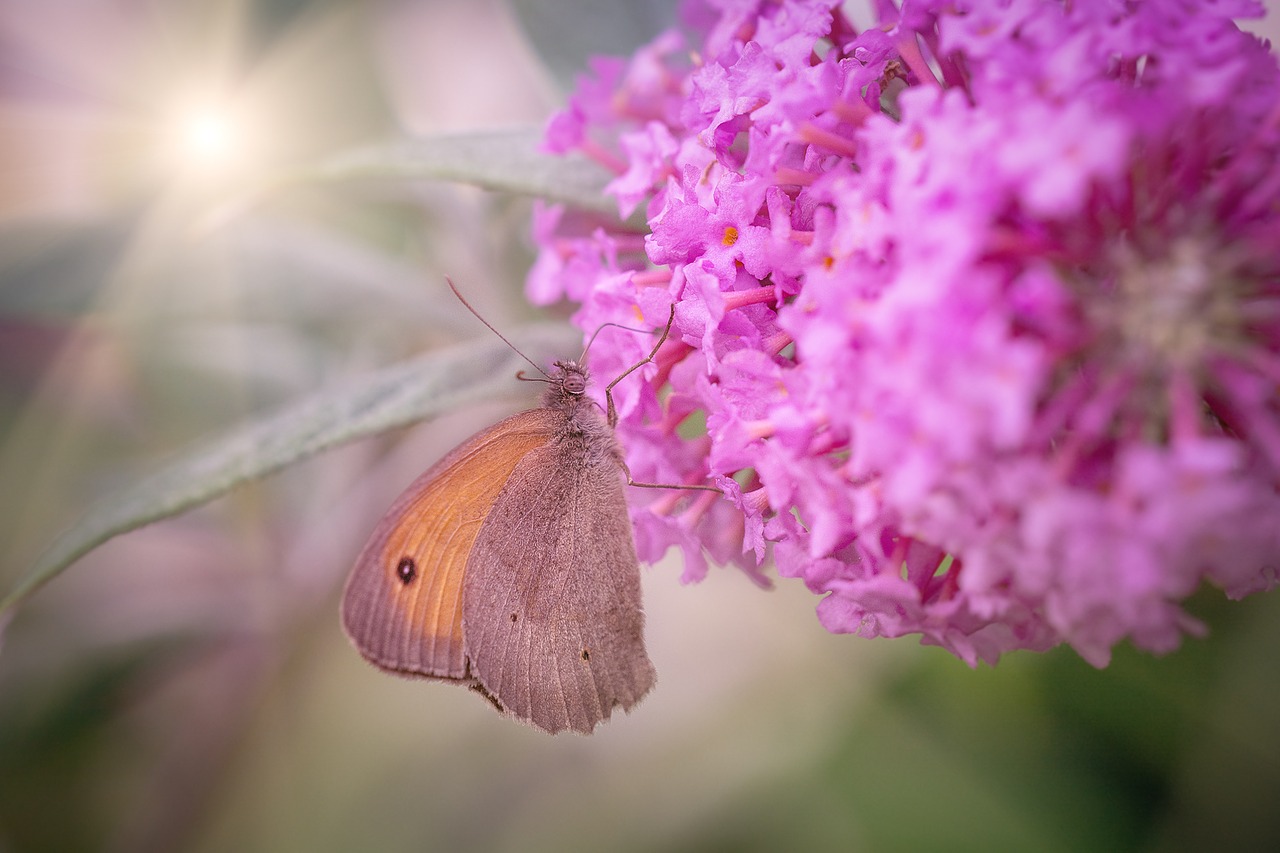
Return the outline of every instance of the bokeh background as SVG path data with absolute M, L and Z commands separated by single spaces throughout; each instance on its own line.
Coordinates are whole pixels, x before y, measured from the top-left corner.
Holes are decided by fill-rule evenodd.
M 827 635 L 814 620 L 815 599 L 793 580 L 766 591 L 732 568 L 686 588 L 672 562 L 644 569 L 651 652 L 661 678 L 652 696 L 590 737 L 549 737 L 500 718 L 465 690 L 383 676 L 348 646 L 336 619 L 341 582 L 367 534 L 401 487 L 462 437 L 530 400 L 514 381 L 511 396 L 325 453 L 186 514 L 122 536 L 86 557 L 35 596 L 7 627 L 0 650 L 0 851 L 701 850 L 1280 850 L 1280 595 L 1233 603 L 1206 589 L 1188 605 L 1210 631 L 1162 659 L 1121 647 L 1108 670 L 1094 670 L 1064 648 L 972 670 L 935 648 Z M 186 447 L 385 364 L 487 332 L 452 303 L 442 279 L 448 273 L 500 329 L 561 314 L 532 311 L 520 295 L 531 256 L 529 201 L 438 182 L 297 182 L 261 193 L 249 189 L 331 154 L 396 136 L 538 124 L 563 100 L 566 79 L 589 52 L 621 51 L 645 37 L 670 5 L 432 0 L 349 3 L 293 0 L 0 0 L 0 582 L 7 590 L 62 528 Z

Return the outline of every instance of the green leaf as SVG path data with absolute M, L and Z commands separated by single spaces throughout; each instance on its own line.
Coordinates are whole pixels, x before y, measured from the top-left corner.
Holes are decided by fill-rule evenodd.
M 260 421 L 247 425 L 183 455 L 123 493 L 104 499 L 45 551 L 27 573 L 0 602 L 0 627 L 10 611 L 82 556 L 117 535 L 201 505 L 250 480 L 264 477 L 306 456 L 348 441 L 394 428 L 470 403 L 509 394 L 518 388 L 512 375 L 527 364 L 501 341 L 489 338 L 442 349 L 383 369 L 350 384 L 318 393 Z M 580 344 L 567 326 L 542 324 L 523 328 L 510 336 L 513 342 L 539 364 Z
M 512 129 L 414 138 L 363 147 L 340 154 L 293 176 L 293 180 L 426 179 L 465 183 L 489 190 L 537 197 L 617 215 L 616 201 L 601 192 L 612 175 L 600 165 L 579 155 L 563 156 L 540 152 L 541 128 Z
M 600 55 L 627 56 L 677 22 L 677 0 L 508 0 L 524 33 L 546 67 L 565 91 L 570 88 L 576 76 L 586 71 L 589 57 Z

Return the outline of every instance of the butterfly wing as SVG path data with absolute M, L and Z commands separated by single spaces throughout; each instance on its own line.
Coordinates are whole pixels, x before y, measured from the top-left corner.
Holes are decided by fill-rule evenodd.
M 566 728 L 588 734 L 618 706 L 627 711 L 652 688 L 656 674 L 644 647 L 639 571 L 620 470 L 614 459 L 589 452 L 581 441 L 564 437 L 530 451 L 513 471 L 476 541 L 464 583 L 463 626 L 467 655 L 479 684 L 501 710 L 552 733 Z
M 469 677 L 462 632 L 463 588 L 468 558 L 477 536 L 510 475 L 526 456 L 549 442 L 559 421 L 546 409 L 532 409 L 513 416 L 471 437 L 413 482 L 392 505 L 362 551 L 349 578 L 342 602 L 342 620 L 346 633 L 364 657 L 381 668 L 401 674 L 463 680 Z

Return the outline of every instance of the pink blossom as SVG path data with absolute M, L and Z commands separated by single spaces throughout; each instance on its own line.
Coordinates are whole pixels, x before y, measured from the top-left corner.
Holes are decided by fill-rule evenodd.
M 883 3 L 880 25 L 859 34 L 832 0 L 787 3 L 717 0 L 685 8 L 699 35 L 686 46 L 671 32 L 627 61 L 600 62 L 548 134 L 555 149 L 578 148 L 614 169 L 621 213 L 645 209 L 648 234 L 543 211 L 534 227 L 541 254 L 528 283 L 535 301 L 574 300 L 585 333 L 609 322 L 660 327 L 675 304 L 673 333 L 655 362 L 616 387 L 620 436 L 638 481 L 717 484 L 723 493 L 633 490 L 633 512 L 642 558 L 655 559 L 673 545 L 686 554 L 686 581 L 704 576 L 709 556 L 755 571 L 766 558 L 822 596 L 817 616 L 828 630 L 868 637 L 915 634 L 973 664 L 1065 642 L 1099 666 L 1121 640 L 1160 653 L 1204 629 L 1181 605 L 1205 581 L 1236 598 L 1275 587 L 1280 568 L 1280 69 L 1266 46 L 1238 29 L 1231 18 L 1261 14 L 1257 3 L 1167 0 L 1139 3 L 965 0 Z M 603 333 L 590 354 L 596 376 L 617 375 L 646 354 L 642 335 Z

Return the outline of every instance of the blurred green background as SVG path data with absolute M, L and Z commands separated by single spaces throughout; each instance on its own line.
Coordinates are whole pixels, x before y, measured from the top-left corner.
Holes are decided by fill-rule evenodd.
M 1163 659 L 1119 648 L 1111 668 L 1097 672 L 1068 651 L 1017 655 L 978 671 L 912 640 L 871 642 L 825 634 L 812 615 L 816 600 L 794 581 L 763 592 L 734 569 L 682 588 L 672 562 L 644 570 L 651 652 L 661 677 L 651 697 L 589 738 L 547 736 L 504 720 L 465 690 L 389 677 L 366 665 L 346 642 L 336 620 L 340 583 L 373 524 L 404 484 L 465 435 L 529 400 L 514 381 L 511 396 L 317 456 L 184 515 L 120 537 L 83 559 L 32 599 L 7 628 L 0 651 L 0 851 L 107 850 L 713 850 L 1280 850 L 1280 597 L 1266 594 L 1235 604 L 1206 589 L 1188 607 L 1211 631 Z M 528 201 L 447 184 L 398 181 L 306 183 L 250 194 L 259 181 L 361 144 L 400 136 L 539 123 L 563 100 L 563 78 L 592 50 L 622 50 L 644 38 L 669 4 L 451 2 L 0 2 L 0 22 L 0 581 L 7 590 L 55 535 L 88 509 L 196 442 L 430 348 L 487 334 L 447 296 L 446 273 L 500 329 L 543 317 L 523 303 L 520 286 L 532 258 Z

